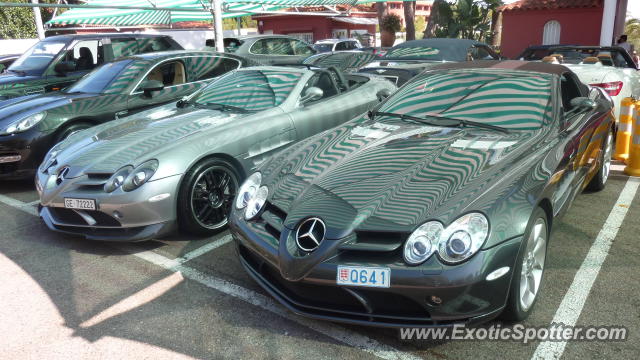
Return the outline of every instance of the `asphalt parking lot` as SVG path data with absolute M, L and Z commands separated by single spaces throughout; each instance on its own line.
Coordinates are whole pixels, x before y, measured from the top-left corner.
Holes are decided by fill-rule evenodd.
M 468 358 L 636 358 L 640 350 L 640 283 L 640 249 L 638 245 L 640 229 L 640 195 L 636 192 L 640 181 L 623 176 L 620 165 L 615 165 L 605 191 L 579 195 L 566 217 L 554 224 L 541 296 L 532 315 L 524 324 L 530 326 L 547 326 L 553 322 L 582 325 L 618 325 L 628 328 L 627 340 L 620 342 L 535 342 L 531 343 L 484 341 L 400 341 L 397 330 L 347 326 L 305 319 L 289 312 L 277 303 L 246 275 L 236 257 L 229 233 L 225 232 L 211 238 L 201 239 L 178 235 L 163 240 L 129 244 L 92 242 L 50 232 L 36 215 L 37 195 L 30 182 L 0 182 L 0 346 L 4 358 L 98 357 L 103 358 L 307 358 L 459 359 Z

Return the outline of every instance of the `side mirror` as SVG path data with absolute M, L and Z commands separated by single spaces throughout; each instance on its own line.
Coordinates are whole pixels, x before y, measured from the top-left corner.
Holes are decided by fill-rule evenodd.
M 74 67 L 70 64 L 66 62 L 62 62 L 57 64 L 54 66 L 54 71 L 60 76 L 66 76 L 67 73 L 73 71 Z
M 299 101 L 303 104 L 320 99 L 324 96 L 323 90 L 317 87 L 309 87 L 305 92 Z
M 572 99 L 571 99 L 570 103 L 573 108 L 580 111 L 590 111 L 596 109 L 597 105 L 597 103 L 593 100 L 587 97 L 577 97 Z
M 390 96 L 392 92 L 388 89 L 380 89 L 376 94 L 377 99 L 381 102 Z
M 164 88 L 164 84 L 161 82 L 157 80 L 149 80 L 144 82 L 141 86 L 145 97 L 149 97 L 149 98 L 153 97 L 153 92 L 160 91 Z
M 188 98 L 187 97 L 183 97 L 183 98 L 179 100 L 176 104 L 176 107 L 180 109 L 183 108 L 187 107 L 189 104 Z

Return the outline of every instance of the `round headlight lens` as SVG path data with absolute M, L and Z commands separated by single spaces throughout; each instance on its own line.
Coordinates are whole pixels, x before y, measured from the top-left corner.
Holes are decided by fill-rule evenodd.
M 122 186 L 125 180 L 129 175 L 134 168 L 131 166 L 126 166 L 117 171 L 105 184 L 104 189 L 105 192 L 110 193 Z
M 33 127 L 43 120 L 46 115 L 46 112 L 41 112 L 34 114 L 13 123 L 12 123 L 2 131 L 0 133 L 6 134 L 10 134 L 22 132 L 27 130 Z
M 123 191 L 132 191 L 138 188 L 148 181 L 155 173 L 158 169 L 159 163 L 156 159 L 150 160 L 143 163 L 134 169 L 124 180 L 122 187 Z
M 438 254 L 442 260 L 448 263 L 459 263 L 469 258 L 477 252 L 482 246 L 488 235 L 489 227 L 488 221 L 484 215 L 480 213 L 469 213 L 455 220 L 443 233 L 440 240 L 438 248 Z
M 252 219 L 261 211 L 265 204 L 268 196 L 268 188 L 265 186 L 261 186 L 257 191 L 253 197 L 247 202 L 245 213 L 245 219 L 248 220 Z
M 238 192 L 235 203 L 236 209 L 240 210 L 246 207 L 248 203 L 256 194 L 261 184 L 262 177 L 260 172 L 256 172 L 247 178 L 247 179 L 241 186 Z
M 432 221 L 422 225 L 411 234 L 404 247 L 404 258 L 407 263 L 413 265 L 419 264 L 427 260 L 432 254 L 436 248 L 442 232 L 444 228 L 440 222 Z

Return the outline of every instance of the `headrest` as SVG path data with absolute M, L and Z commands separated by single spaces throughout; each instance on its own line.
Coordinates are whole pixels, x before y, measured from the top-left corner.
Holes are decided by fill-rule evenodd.
M 554 64 L 559 64 L 559 62 L 557 58 L 553 56 L 545 56 L 542 60 L 542 62 Z
M 593 64 L 600 63 L 600 59 L 597 57 L 587 57 L 581 62 L 584 64 Z

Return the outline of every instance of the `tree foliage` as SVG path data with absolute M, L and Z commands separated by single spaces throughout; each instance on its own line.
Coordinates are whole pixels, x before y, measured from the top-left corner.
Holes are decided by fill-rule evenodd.
M 493 14 L 499 6 L 503 5 L 503 0 L 456 0 L 451 2 L 443 0 L 435 0 L 432 9 L 425 32 L 425 37 L 464 38 L 490 42 L 492 35 L 491 30 L 491 26 Z
M 634 18 L 630 18 L 626 20 L 624 33 L 628 36 L 628 42 L 632 44 L 636 50 L 636 51 L 640 49 L 640 19 Z
M 0 39 L 17 39 L 36 38 L 37 36 L 36 28 L 33 9 L 24 7 L 2 7 L 0 10 Z M 40 10 L 43 22 L 44 23 L 51 19 L 53 12 L 52 8 L 41 8 Z M 25 2 L 20 0 L 2 0 L 2 2 L 16 3 Z M 55 3 L 55 0 L 40 0 L 41 3 Z
M 257 21 L 252 19 L 251 16 L 241 16 L 243 17 L 239 17 L 239 18 L 241 22 L 241 28 L 257 28 Z M 223 20 L 223 29 L 226 30 L 233 30 L 237 29 L 238 25 L 237 24 L 238 18 L 226 18 L 224 19 Z

